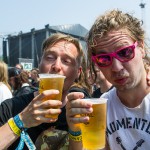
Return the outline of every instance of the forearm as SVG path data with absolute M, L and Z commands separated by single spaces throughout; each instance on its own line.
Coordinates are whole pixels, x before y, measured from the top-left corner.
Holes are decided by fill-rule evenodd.
M 70 139 L 69 140 L 69 150 L 82 150 L 82 142 L 77 142 Z
M 0 128 L 0 149 L 6 149 L 15 141 L 16 141 L 19 136 L 15 134 L 14 133 L 9 126 L 7 122 L 6 124 L 5 124 L 1 127 Z

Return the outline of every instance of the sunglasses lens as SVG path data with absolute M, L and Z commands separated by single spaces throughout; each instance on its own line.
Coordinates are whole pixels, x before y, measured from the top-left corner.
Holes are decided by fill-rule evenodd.
M 125 48 L 117 52 L 118 59 L 123 62 L 131 60 L 134 56 L 133 46 L 132 48 L 131 46 L 126 48 Z
M 131 60 L 132 58 L 133 60 L 135 53 L 134 55 L 134 50 L 137 45 L 136 41 L 135 44 L 134 44 L 131 46 L 126 47 L 115 52 L 110 53 L 106 54 L 101 54 L 93 56 L 92 55 L 92 60 L 100 67 L 109 67 L 107 66 L 111 65 L 113 57 L 114 57 L 120 61 L 122 62 L 126 62 Z
M 103 55 L 96 57 L 96 62 L 98 65 L 98 66 L 102 67 L 109 66 L 111 63 L 111 57 L 108 55 Z

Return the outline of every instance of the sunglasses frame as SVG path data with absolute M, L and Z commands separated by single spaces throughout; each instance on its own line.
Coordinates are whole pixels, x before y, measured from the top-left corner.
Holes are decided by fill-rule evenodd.
M 106 54 L 102 54 L 94 55 L 92 56 L 92 60 L 96 65 L 97 63 L 98 67 L 107 67 L 111 65 L 113 61 L 113 58 L 115 58 L 121 62 L 127 62 L 133 59 L 135 55 L 135 52 L 134 51 L 136 47 L 138 44 L 136 41 L 133 45 L 127 46 L 119 49 L 114 52 L 113 52 Z M 133 52 L 133 54 L 132 58 L 131 58 L 127 60 L 121 60 L 120 57 L 118 57 L 117 53 L 124 49 L 126 49 L 127 48 L 131 48 Z M 109 64 L 105 66 L 100 66 L 97 61 L 97 60 L 99 56 L 109 56 L 110 58 L 110 64 Z

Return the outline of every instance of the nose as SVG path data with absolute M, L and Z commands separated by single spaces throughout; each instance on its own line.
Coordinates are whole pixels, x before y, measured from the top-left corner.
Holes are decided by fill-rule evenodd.
M 61 59 L 59 58 L 58 57 L 52 65 L 52 70 L 57 73 L 58 72 L 60 72 L 61 68 Z
M 112 65 L 111 68 L 112 66 L 112 71 L 117 72 L 118 72 L 123 69 L 123 67 L 122 62 L 121 62 L 117 59 L 114 57 L 112 61 Z

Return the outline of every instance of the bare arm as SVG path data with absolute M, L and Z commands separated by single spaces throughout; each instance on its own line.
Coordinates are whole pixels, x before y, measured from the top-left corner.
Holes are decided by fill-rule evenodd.
M 76 142 L 70 139 L 69 140 L 69 150 L 83 150 L 82 146 L 82 142 Z M 110 150 L 110 148 L 107 142 L 106 145 L 104 149 L 100 149 L 103 150 Z
M 89 119 L 90 118 L 86 116 L 84 117 L 80 117 L 79 118 L 80 114 L 85 113 L 89 113 L 91 112 L 90 103 L 89 105 L 82 103 L 82 98 L 84 97 L 83 93 L 79 92 L 73 92 L 69 94 L 68 94 L 67 98 L 68 98 L 66 109 L 66 113 L 67 121 L 70 131 L 71 130 L 75 132 L 78 131 L 80 131 L 80 128 L 79 123 L 87 122 Z M 69 150 L 82 150 L 82 141 L 75 141 L 70 138 L 69 141 Z
M 69 150 L 82 150 L 82 142 L 76 142 L 70 139 L 69 142 Z
M 13 142 L 17 140 L 19 136 L 18 136 L 15 134 L 13 132 L 9 126 L 7 122 L 6 124 L 5 124 L 1 127 L 0 128 L 0 149 L 7 149 Z
M 63 103 L 58 100 L 53 100 L 42 101 L 42 99 L 46 96 L 48 96 L 52 94 L 59 93 L 55 90 L 47 90 L 49 91 L 45 91 L 41 94 L 36 96 L 29 104 L 19 115 L 20 119 L 23 123 L 25 128 L 29 128 L 40 125 L 42 123 L 49 123 L 54 122 L 58 119 L 46 118 L 45 115 L 53 114 L 57 114 L 61 113 L 61 109 L 44 109 L 47 108 L 60 107 L 62 104 Z M 0 127 L 0 149 L 7 149 L 12 143 L 18 139 L 19 135 L 17 135 L 13 132 L 8 123 L 7 123 Z
M 80 125 L 78 124 L 83 123 L 85 123 L 89 121 L 89 117 L 87 115 L 83 116 L 85 115 L 79 115 L 82 114 L 88 114 L 92 112 L 93 111 L 92 106 L 92 104 L 88 102 L 83 101 L 82 99 L 84 95 L 82 94 L 84 93 L 77 92 L 73 92 L 69 94 L 68 94 L 67 98 L 68 98 L 66 109 L 66 115 L 69 128 L 71 130 L 75 132 L 80 131 Z M 83 141 L 75 141 L 70 138 L 69 141 L 69 150 L 77 150 L 75 149 L 81 150 L 83 149 L 82 142 Z M 106 141 L 106 145 L 104 149 L 102 150 L 110 150 L 107 142 Z

